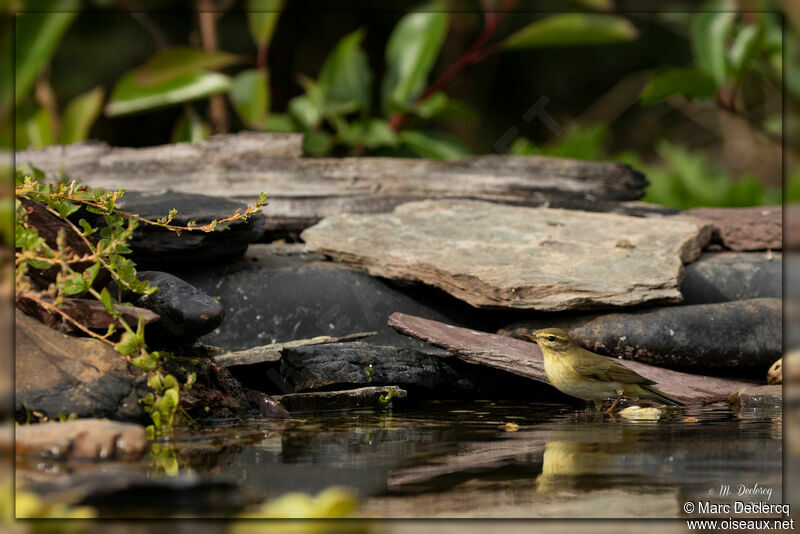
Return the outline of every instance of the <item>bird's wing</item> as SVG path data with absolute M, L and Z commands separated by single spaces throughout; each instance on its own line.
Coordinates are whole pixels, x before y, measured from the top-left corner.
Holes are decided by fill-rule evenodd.
M 612 381 L 630 384 L 642 384 L 644 385 L 655 384 L 655 382 L 642 376 L 624 365 L 610 358 L 598 355 L 586 350 L 582 349 L 581 358 L 573 366 L 574 370 L 579 374 L 590 379 L 604 381 Z

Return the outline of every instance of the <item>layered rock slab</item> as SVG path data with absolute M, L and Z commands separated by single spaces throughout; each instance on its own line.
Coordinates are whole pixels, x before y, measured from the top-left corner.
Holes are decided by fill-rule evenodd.
M 710 238 L 712 229 L 708 223 L 685 217 L 659 218 L 641 218 L 615 214 L 501 205 L 489 202 L 464 200 L 441 200 L 406 203 L 388 214 L 366 215 L 342 214 L 327 218 L 300 234 L 308 246 L 341 262 L 361 268 L 376 276 L 424 283 L 438 287 L 476 307 L 523 309 L 546 311 L 634 305 L 655 301 L 680 302 L 682 298 L 679 288 L 684 273 L 683 264 L 695 260 Z

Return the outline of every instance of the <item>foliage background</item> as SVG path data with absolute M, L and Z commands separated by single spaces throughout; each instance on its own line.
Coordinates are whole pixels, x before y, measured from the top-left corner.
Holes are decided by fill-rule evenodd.
M 88 121 L 87 136 L 119 146 L 146 146 L 202 137 L 216 131 L 305 129 L 308 155 L 384 155 L 445 158 L 484 153 L 546 154 L 591 159 L 618 159 L 643 169 L 653 183 L 645 199 L 680 208 L 698 205 L 746 205 L 781 202 L 781 128 L 798 129 L 795 116 L 780 120 L 785 98 L 796 101 L 800 95 L 798 79 L 787 76 L 783 95 L 780 63 L 775 61 L 775 47 L 786 43 L 786 61 L 797 61 L 797 11 L 790 3 L 712 2 L 699 6 L 720 17 L 726 10 L 747 9 L 751 12 L 732 16 L 728 33 L 721 38 L 724 56 L 731 57 L 740 33 L 761 23 L 760 17 L 771 17 L 740 80 L 719 80 L 711 95 L 689 79 L 690 90 L 645 104 L 641 94 L 657 75 L 674 68 L 708 68 L 714 42 L 697 42 L 713 30 L 696 30 L 704 13 L 657 6 L 659 12 L 635 13 L 642 3 L 608 0 L 551 2 L 454 1 L 431 4 L 409 1 L 394 2 L 391 9 L 378 8 L 367 2 L 354 2 L 324 13 L 312 2 L 292 2 L 282 8 L 267 55 L 269 121 L 245 120 L 229 97 L 202 98 L 187 105 L 181 104 L 129 115 L 111 116 L 107 111 Z M 63 124 L 66 111 L 77 98 L 101 94 L 103 106 L 124 74 L 140 67 L 165 47 L 190 46 L 201 49 L 205 43 L 198 11 L 217 10 L 214 23 L 217 48 L 245 59 L 217 69 L 232 77 L 257 65 L 259 55 L 245 10 L 281 8 L 280 2 L 198 0 L 193 3 L 163 1 L 148 3 L 149 12 L 140 16 L 119 10 L 136 8 L 136 2 L 71 2 L 79 8 L 38 75 L 36 85 L 17 109 L 17 146 L 46 144 L 19 134 L 42 107 L 50 107 Z M 635 33 L 617 41 L 583 45 L 587 31 L 561 31 L 547 43 L 492 53 L 460 71 L 444 89 L 448 102 L 460 103 L 453 109 L 427 119 L 408 113 L 400 130 L 413 132 L 397 138 L 387 126 L 393 117 L 381 98 L 381 82 L 392 65 L 385 52 L 393 31 L 413 11 L 446 11 L 446 37 L 434 51 L 435 60 L 424 84 L 430 85 L 462 59 L 488 23 L 483 11 L 512 9 L 498 24 L 486 48 L 549 17 L 564 15 L 606 17 L 630 24 Z M 321 83 L 325 63 L 345 36 L 357 39 L 372 80 L 368 88 L 370 103 L 303 128 L 286 113 L 305 92 L 313 98 L 313 79 Z M 544 98 L 546 112 L 558 123 L 557 131 L 540 120 L 527 120 L 524 113 Z M 212 107 L 223 105 L 228 125 L 219 129 Z M 407 50 L 426 35 L 422 33 L 400 43 Z M 792 198 L 799 180 L 792 180 L 786 192 Z M 353 61 L 331 64 L 336 73 Z M 48 142 L 65 141 L 54 134 Z M 791 148 L 786 158 L 797 157 Z

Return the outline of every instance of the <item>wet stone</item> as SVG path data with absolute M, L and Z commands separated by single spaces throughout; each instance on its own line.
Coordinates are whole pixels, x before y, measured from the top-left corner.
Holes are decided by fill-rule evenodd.
M 422 348 L 421 343 L 396 333 L 385 324 L 390 313 L 399 311 L 460 324 L 486 324 L 500 326 L 505 323 L 443 293 L 429 288 L 403 287 L 373 277 L 362 271 L 326 261 L 321 255 L 307 252 L 302 246 L 257 244 L 250 247 L 246 256 L 223 265 L 206 266 L 200 265 L 178 273 L 183 279 L 212 296 L 218 297 L 225 314 L 225 320 L 217 329 L 201 338 L 201 342 L 230 351 L 239 351 L 265 345 L 321 336 L 341 337 L 357 332 L 378 332 L 370 341 L 379 345 Z
M 538 317 L 518 322 L 500 330 L 501 334 L 516 336 L 541 328 L 556 327 L 563 328 L 583 347 L 604 355 L 639 361 L 670 368 L 702 373 L 729 375 L 733 372 L 753 379 L 762 380 L 767 370 L 782 353 L 782 300 L 765 298 L 708 304 L 654 308 L 622 313 L 584 314 L 560 318 Z
M 783 402 L 782 389 L 782 385 L 768 385 L 764 386 L 755 386 L 736 390 L 730 397 L 729 402 L 734 409 L 744 410 L 751 409 L 781 407 Z
M 288 394 L 275 397 L 291 412 L 312 412 L 336 410 L 347 410 L 388 406 L 395 399 L 401 399 L 407 397 L 407 391 L 395 386 L 384 386 L 380 387 L 368 387 L 338 391 L 324 391 Z
M 97 419 L 83 419 L 70 421 L 17 426 L 15 434 L 15 456 L 36 456 L 62 460 L 67 459 L 96 460 L 135 460 L 142 456 L 147 447 L 147 441 L 144 427 L 135 424 L 115 422 Z
M 263 233 L 264 218 L 261 213 L 246 220 L 227 223 L 226 228 L 219 224 L 212 232 L 182 232 L 179 236 L 175 232 L 144 224 L 139 225 L 129 243 L 133 252 L 131 257 L 140 267 L 159 268 L 197 262 L 208 263 L 228 260 L 242 255 L 250 243 L 257 240 Z M 167 216 L 171 209 L 179 210 L 170 224 L 186 227 L 192 220 L 198 226 L 232 216 L 237 209 L 245 210 L 246 204 L 222 198 L 198 194 L 172 192 L 150 192 L 128 191 L 117 204 L 118 209 L 152 220 L 156 220 Z
M 36 411 L 51 419 L 74 414 L 80 417 L 104 417 L 126 421 L 137 421 L 145 416 L 137 400 L 147 391 L 143 375 L 110 346 L 94 339 L 71 337 L 52 329 L 17 311 L 15 345 L 16 354 L 15 365 L 16 392 L 15 397 L 15 416 L 18 421 L 25 421 L 31 412 Z
M 158 291 L 150 295 L 140 295 L 129 292 L 123 293 L 123 299 L 141 307 L 149 309 L 159 315 L 159 319 L 148 329 L 148 335 L 160 340 L 191 342 L 218 327 L 224 318 L 223 306 L 215 299 L 206 293 L 172 274 L 155 271 L 145 271 L 137 274 L 139 279 L 148 281 L 151 286 L 158 287 Z
M 345 389 L 370 386 L 398 386 L 409 391 L 439 395 L 475 393 L 478 389 L 473 377 L 467 376 L 452 366 L 446 358 L 437 357 L 417 350 L 373 345 L 359 342 L 310 346 L 284 349 L 282 353 L 281 376 L 298 392 L 320 390 Z
M 778 253 L 754 252 L 750 253 L 730 252 L 711 253 L 706 252 L 695 262 L 687 266 L 684 280 L 681 287 L 685 304 L 703 304 L 757 298 L 782 298 L 782 255 Z

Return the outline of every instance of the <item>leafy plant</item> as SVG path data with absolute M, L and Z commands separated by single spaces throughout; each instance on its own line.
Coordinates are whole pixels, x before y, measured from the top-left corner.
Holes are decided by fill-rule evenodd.
M 361 28 L 344 36 L 329 53 L 315 79 L 302 73 L 296 77 L 304 92 L 290 100 L 286 110 L 277 114 L 271 110 L 269 48 L 285 3 L 277 0 L 250 0 L 246 3 L 248 28 L 256 51 L 255 61 L 210 47 L 198 48 L 183 46 L 165 47 L 140 66 L 129 70 L 116 82 L 104 107 L 102 87 L 95 89 L 71 102 L 61 120 L 54 105 L 36 98 L 36 103 L 17 101 L 23 111 L 17 125 L 17 149 L 84 140 L 101 107 L 110 118 L 175 106 L 184 106 L 184 111 L 173 128 L 172 141 L 200 141 L 220 128 L 214 120 L 206 121 L 194 108 L 193 101 L 226 97 L 246 129 L 304 133 L 304 150 L 307 155 L 346 154 L 370 154 L 454 159 L 469 154 L 462 142 L 427 126 L 434 119 L 474 120 L 477 116 L 468 106 L 449 97 L 443 90 L 468 67 L 495 54 L 535 48 L 616 43 L 634 40 L 638 32 L 627 19 L 609 14 L 577 13 L 557 14 L 538 18 L 503 39 L 492 42 L 504 17 L 514 8 L 517 0 L 506 0 L 495 14 L 489 7 L 483 15 L 483 30 L 474 43 L 431 84 L 429 79 L 448 34 L 449 16 L 436 1 L 400 18 L 389 37 L 385 50 L 386 70 L 381 78 L 371 71 L 362 44 L 368 30 Z M 57 42 L 73 18 L 37 19 L 31 15 L 24 22 L 36 20 L 40 26 L 58 28 L 32 54 L 22 79 L 31 85 L 36 78 L 44 85 L 48 84 L 45 69 Z M 216 14 L 205 14 L 205 31 L 215 32 Z M 245 68 L 231 75 L 220 71 L 245 63 Z M 32 38 L 40 33 L 33 28 L 28 32 Z M 17 47 L 24 54 L 33 47 Z
M 739 96 L 741 86 L 747 74 L 754 73 L 781 84 L 783 55 L 782 40 L 783 34 L 779 14 L 766 12 L 737 14 L 711 3 L 708 10 L 691 15 L 689 22 L 690 38 L 695 65 L 664 69 L 654 75 L 643 88 L 640 99 L 644 105 L 651 105 L 676 94 L 689 98 L 714 101 L 719 107 L 728 111 L 744 115 L 746 111 Z M 765 123 L 762 130 L 770 132 Z
M 139 294 L 151 294 L 157 290 L 146 282 L 137 279 L 135 265 L 126 255 L 132 251 L 127 243 L 139 223 L 157 226 L 177 232 L 190 231 L 212 232 L 218 224 L 247 219 L 266 205 L 266 197 L 262 194 L 256 204 L 223 219 L 201 226 L 192 225 L 178 226 L 170 224 L 177 210 L 156 221 L 152 221 L 116 208 L 116 202 L 124 195 L 124 191 L 91 190 L 76 181 L 64 180 L 56 184 L 46 183 L 40 170 L 33 169 L 31 174 L 17 171 L 15 192 L 16 298 L 29 301 L 59 317 L 87 335 L 112 346 L 135 366 L 149 374 L 147 382 L 152 392 L 140 400 L 153 423 L 147 430 L 150 437 L 170 432 L 180 414 L 179 402 L 181 392 L 191 387 L 195 375 L 191 375 L 182 387 L 173 376 L 164 372 L 161 363 L 170 354 L 146 349 L 143 320 L 136 325 L 128 324 L 122 315 L 118 302 L 105 287 L 98 290 L 93 285 L 101 270 L 107 271 L 118 287 Z M 61 309 L 61 305 L 67 297 L 93 298 L 100 302 L 112 320 L 104 334 L 96 332 Z M 49 243 L 28 220 L 28 212 L 22 200 L 38 202 L 63 223 L 55 243 Z M 102 217 L 104 225 L 100 230 L 82 218 L 75 225 L 70 218 L 82 209 Z M 54 281 L 44 288 L 31 277 L 32 271 L 47 271 L 55 269 Z M 82 251 L 68 244 L 67 229 L 83 243 Z

